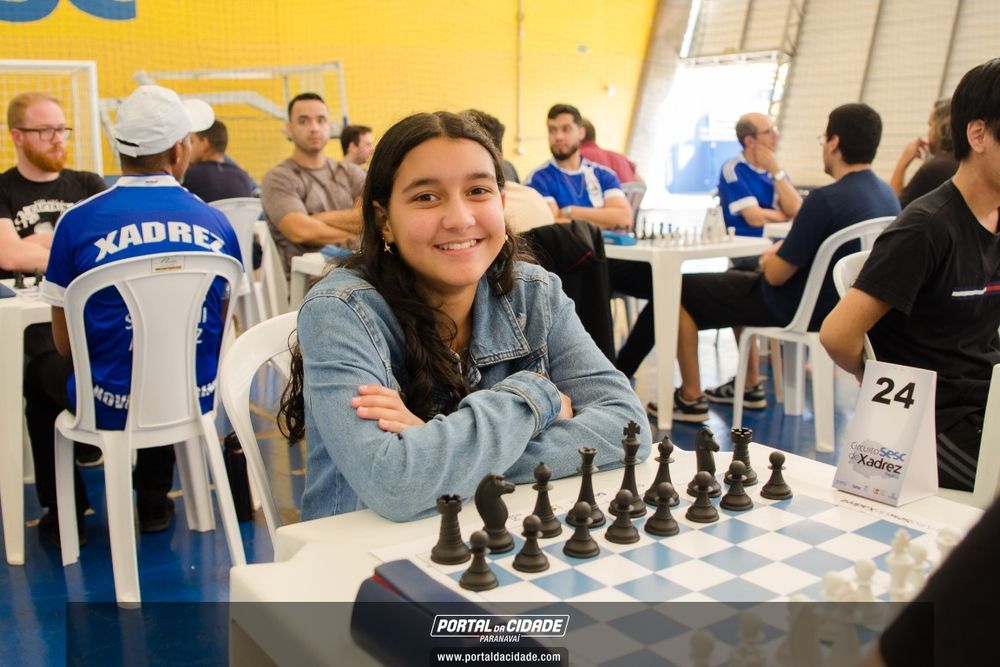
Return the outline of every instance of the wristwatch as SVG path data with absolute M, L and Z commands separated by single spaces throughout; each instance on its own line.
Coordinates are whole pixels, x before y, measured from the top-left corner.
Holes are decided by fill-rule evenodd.
M 771 175 L 773 181 L 777 182 L 783 180 L 787 177 L 786 171 L 782 169 L 778 171 Z
M 567 205 L 569 206 L 565 206 L 560 209 L 560 214 L 564 217 L 568 218 L 571 217 L 571 212 L 572 206 Z

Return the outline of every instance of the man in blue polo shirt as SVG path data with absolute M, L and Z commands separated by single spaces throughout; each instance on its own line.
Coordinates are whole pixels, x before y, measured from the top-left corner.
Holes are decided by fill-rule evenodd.
M 788 236 L 761 255 L 759 270 L 693 274 L 685 274 L 682 279 L 677 358 L 683 383 L 674 393 L 673 420 L 700 422 L 708 418 L 708 400 L 701 388 L 698 358 L 698 330 L 739 326 L 784 326 L 792 319 L 798 307 L 813 260 L 822 242 L 832 234 L 852 224 L 873 218 L 899 214 L 899 204 L 893 190 L 870 169 L 881 138 L 882 122 L 876 111 L 865 104 L 845 104 L 830 112 L 826 131 L 821 137 L 824 171 L 836 180 L 833 184 L 814 190 L 804 201 Z M 858 242 L 845 244 L 833 255 L 810 322 L 810 329 L 815 332 L 838 300 L 832 279 L 832 268 L 839 258 L 858 249 Z M 750 374 L 757 369 L 750 367 L 747 376 L 748 387 L 758 380 Z
M 123 176 L 111 189 L 87 199 L 66 211 L 56 226 L 47 271 L 40 291 L 42 299 L 53 305 L 52 324 L 57 351 L 33 361 L 26 372 L 40 379 L 32 384 L 39 389 L 26 398 L 34 403 L 28 421 L 35 457 L 37 486 L 40 503 L 50 509 L 39 523 L 40 535 L 48 542 L 58 545 L 58 524 L 55 504 L 53 456 L 53 424 L 61 409 L 73 409 L 76 403 L 69 338 L 63 307 L 65 291 L 74 279 L 91 269 L 125 259 L 165 252 L 199 251 L 221 253 L 240 259 L 239 245 L 234 231 L 224 216 L 179 185 L 191 157 L 190 132 L 207 129 L 215 119 L 210 106 L 198 100 L 181 101 L 175 92 L 158 86 L 141 86 L 123 102 L 117 113 L 114 136 L 121 159 Z M 91 296 L 86 311 L 88 350 L 94 385 L 85 400 L 95 400 L 97 427 L 112 430 L 125 428 L 130 393 L 132 335 L 128 311 L 118 292 L 110 288 Z M 140 449 L 134 479 L 141 532 L 157 532 L 169 528 L 174 503 L 166 496 L 172 485 L 174 456 L 173 447 Z M 216 370 L 223 323 L 225 285 L 221 278 L 211 287 L 204 304 L 196 372 L 203 412 L 212 408 Z M 78 513 L 87 506 L 82 480 L 76 476 Z M 83 522 L 77 517 L 82 539 Z

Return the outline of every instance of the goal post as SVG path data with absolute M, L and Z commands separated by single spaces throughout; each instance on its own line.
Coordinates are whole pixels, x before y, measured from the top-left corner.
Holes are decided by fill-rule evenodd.
M 73 169 L 91 171 L 103 176 L 104 172 L 101 138 L 97 68 L 95 61 L 59 60 L 22 60 L 6 59 L 0 61 L 0 102 L 3 106 L 3 123 L 6 128 L 6 109 L 12 99 L 19 94 L 32 91 L 44 92 L 58 99 L 64 111 L 67 123 L 74 130 L 67 144 L 68 154 L 67 166 Z M 0 164 L 5 168 L 16 163 L 16 153 L 11 140 L 0 141 Z

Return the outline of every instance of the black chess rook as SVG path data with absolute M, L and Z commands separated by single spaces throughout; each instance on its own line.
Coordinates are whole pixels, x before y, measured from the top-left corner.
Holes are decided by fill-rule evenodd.
M 442 564 L 457 564 L 466 562 L 472 556 L 462 537 L 457 516 L 462 507 L 461 497 L 457 495 L 442 495 L 436 501 L 437 510 L 441 517 L 441 522 L 438 543 L 432 548 L 431 555 L 432 561 Z
M 671 483 L 671 489 L 673 489 L 670 471 L 670 464 L 674 462 L 672 458 L 672 453 L 675 447 L 668 437 L 664 437 L 658 445 L 658 450 L 659 454 L 656 459 L 659 465 L 653 482 L 644 494 L 643 499 L 647 505 L 658 506 L 657 495 L 657 489 L 661 483 L 666 482 Z M 673 490 L 673 496 L 670 500 L 670 505 L 675 506 L 679 504 L 679 495 Z
M 733 448 L 733 461 L 739 461 L 743 463 L 746 471 L 743 483 L 744 487 L 756 485 L 758 481 L 757 473 L 753 469 L 750 462 L 749 448 L 753 435 L 752 429 L 745 427 L 735 427 L 731 429 L 730 437 Z M 726 484 L 732 484 L 728 471 L 724 479 Z

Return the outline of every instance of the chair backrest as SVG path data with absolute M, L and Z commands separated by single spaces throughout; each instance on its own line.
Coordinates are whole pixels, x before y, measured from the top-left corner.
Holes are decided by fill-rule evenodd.
M 806 332 L 833 256 L 845 243 L 877 234 L 893 220 L 895 216 L 885 216 L 862 221 L 844 228 L 830 235 L 819 247 L 812 263 L 798 308 L 792 320 L 785 328 L 785 330 Z
M 250 471 L 253 476 L 273 545 L 279 522 L 279 518 L 255 435 L 250 413 L 250 390 L 254 378 L 261 367 L 270 362 L 286 383 L 289 377 L 290 354 L 289 346 L 295 342 L 290 339 L 296 327 L 297 310 L 276 317 L 254 326 L 237 339 L 227 351 L 221 363 L 219 377 L 219 392 L 228 417 L 245 453 Z
M 863 250 L 843 257 L 835 264 L 833 272 L 833 280 L 839 296 L 842 298 L 855 281 L 870 253 L 870 250 Z M 864 339 L 864 351 L 866 359 L 872 360 L 876 358 L 867 334 Z
M 1000 363 L 993 367 L 989 394 L 986 406 L 975 483 L 973 493 L 973 504 L 984 509 L 990 506 L 1000 491 Z
M 244 268 L 234 257 L 208 252 L 185 252 L 153 254 L 119 261 L 94 268 L 73 280 L 65 291 L 65 313 L 73 355 L 77 403 L 75 428 L 92 431 L 96 430 L 92 375 L 84 319 L 84 306 L 93 294 L 109 286 L 117 289 L 129 311 L 133 333 L 131 387 L 126 430 L 134 434 L 149 431 L 161 432 L 172 427 L 184 428 L 200 419 L 201 414 L 196 377 L 196 348 L 205 297 L 215 279 L 221 277 L 229 283 L 232 293 L 239 287 Z M 225 327 L 232 319 L 227 317 Z
M 633 230 L 634 232 L 639 218 L 640 206 L 646 192 L 647 188 L 646 184 L 642 182 L 628 182 L 622 184 L 621 188 L 625 195 L 628 202 L 632 208 L 633 216 Z
M 250 197 L 237 197 L 211 202 L 209 205 L 220 210 L 224 213 L 236 232 L 239 241 L 242 259 L 245 268 L 252 281 L 253 269 L 253 243 L 255 232 L 255 224 L 262 216 L 262 206 L 260 198 Z
M 274 241 L 267 223 L 263 221 L 258 221 L 255 227 L 258 239 L 262 248 L 261 276 L 267 298 L 268 310 L 267 316 L 272 317 L 289 312 L 289 302 L 288 279 L 285 274 L 281 256 Z

